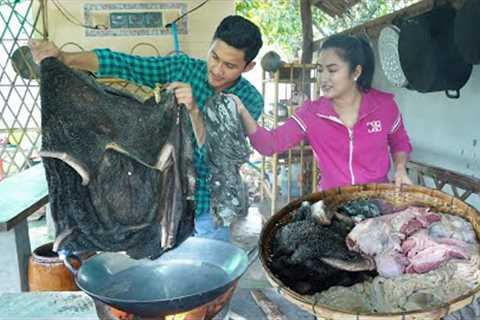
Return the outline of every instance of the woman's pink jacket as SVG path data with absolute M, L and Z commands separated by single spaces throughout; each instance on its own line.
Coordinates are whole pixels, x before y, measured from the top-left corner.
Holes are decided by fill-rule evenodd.
M 399 109 L 391 94 L 374 89 L 370 89 L 367 93 L 362 93 L 362 100 L 357 121 L 351 129 L 345 126 L 335 111 L 329 99 L 324 98 L 314 101 L 308 101 L 301 107 L 282 125 L 275 129 L 270 131 L 260 127 L 249 137 L 252 146 L 260 153 L 267 156 L 277 153 L 281 153 L 298 144 L 303 140 L 311 145 L 315 157 L 318 163 L 321 175 L 319 190 L 325 190 L 340 186 L 378 182 L 386 182 L 390 166 L 390 155 L 399 152 L 411 153 L 412 148 Z

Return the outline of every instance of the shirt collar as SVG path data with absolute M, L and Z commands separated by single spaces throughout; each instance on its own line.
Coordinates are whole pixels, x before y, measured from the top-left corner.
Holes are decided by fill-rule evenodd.
M 378 104 L 376 103 L 375 99 L 372 99 L 372 95 L 374 95 L 376 90 L 371 88 L 368 92 L 361 92 L 362 98 L 359 113 L 359 119 L 365 116 L 374 111 L 378 108 Z M 315 112 L 325 116 L 333 116 L 338 117 L 338 115 L 335 111 L 332 103 L 330 99 L 323 97 L 321 97 L 316 105 L 316 109 Z
M 243 81 L 243 79 L 241 75 L 235 82 L 232 86 L 229 87 L 224 90 L 223 91 L 227 93 L 233 93 L 239 89 L 242 85 Z

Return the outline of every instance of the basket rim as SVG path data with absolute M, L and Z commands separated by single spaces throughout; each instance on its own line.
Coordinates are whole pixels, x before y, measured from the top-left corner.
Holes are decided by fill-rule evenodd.
M 311 311 L 316 315 L 320 315 L 315 311 L 320 309 L 333 313 L 344 315 L 352 315 L 357 317 L 371 317 L 372 319 L 376 317 L 394 317 L 413 316 L 418 314 L 433 313 L 441 313 L 443 317 L 459 309 L 457 308 L 452 309 L 451 306 L 461 302 L 471 301 L 466 304 L 467 305 L 475 301 L 477 295 L 480 291 L 480 284 L 475 287 L 464 294 L 440 305 L 427 309 L 385 313 L 385 312 L 372 313 L 356 312 L 333 308 L 332 306 L 320 304 L 312 295 L 302 295 L 292 290 L 271 272 L 268 263 L 264 246 L 262 244 L 268 235 L 267 231 L 290 211 L 294 208 L 297 208 L 302 202 L 314 198 L 323 196 L 323 198 L 338 195 L 344 193 L 362 191 L 391 191 L 398 190 L 396 186 L 391 183 L 374 183 L 370 184 L 357 185 L 341 187 L 313 193 L 298 198 L 291 201 L 281 208 L 267 220 L 261 231 L 259 239 L 259 258 L 269 281 L 280 293 L 284 292 L 289 295 L 289 299 L 297 300 L 300 304 L 311 305 Z M 425 192 L 433 196 L 442 194 L 445 197 L 451 199 L 450 205 L 456 200 L 461 202 L 468 208 L 476 212 L 479 216 L 480 222 L 480 211 L 457 197 L 446 193 L 440 190 L 417 185 L 403 185 L 399 190 L 401 192 Z M 313 297 L 309 300 L 307 297 Z

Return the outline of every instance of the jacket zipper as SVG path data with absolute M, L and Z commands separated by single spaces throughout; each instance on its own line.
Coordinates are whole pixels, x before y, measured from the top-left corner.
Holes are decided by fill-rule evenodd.
M 354 185 L 355 183 L 355 176 L 353 170 L 353 153 L 354 143 L 353 134 L 353 130 L 349 128 L 347 128 L 349 136 L 349 168 L 351 176 L 351 184 Z
M 351 177 L 351 184 L 354 185 L 355 183 L 355 177 L 353 169 L 353 153 L 354 143 L 353 134 L 353 130 L 345 126 L 345 124 L 338 118 L 334 116 L 327 116 L 317 113 L 316 115 L 322 118 L 330 120 L 340 124 L 346 128 L 348 132 L 349 146 L 349 158 L 348 162 L 349 170 Z

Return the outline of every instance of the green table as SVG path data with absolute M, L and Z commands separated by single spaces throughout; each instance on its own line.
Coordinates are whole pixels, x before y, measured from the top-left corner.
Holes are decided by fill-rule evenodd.
M 0 292 L 13 292 L 28 291 L 28 286 L 27 273 L 28 261 L 31 251 L 27 220 L 29 216 L 48 202 L 48 188 L 44 168 L 42 164 L 38 164 L 13 176 L 6 178 L 0 182 L 0 262 L 1 267 L 0 271 Z

